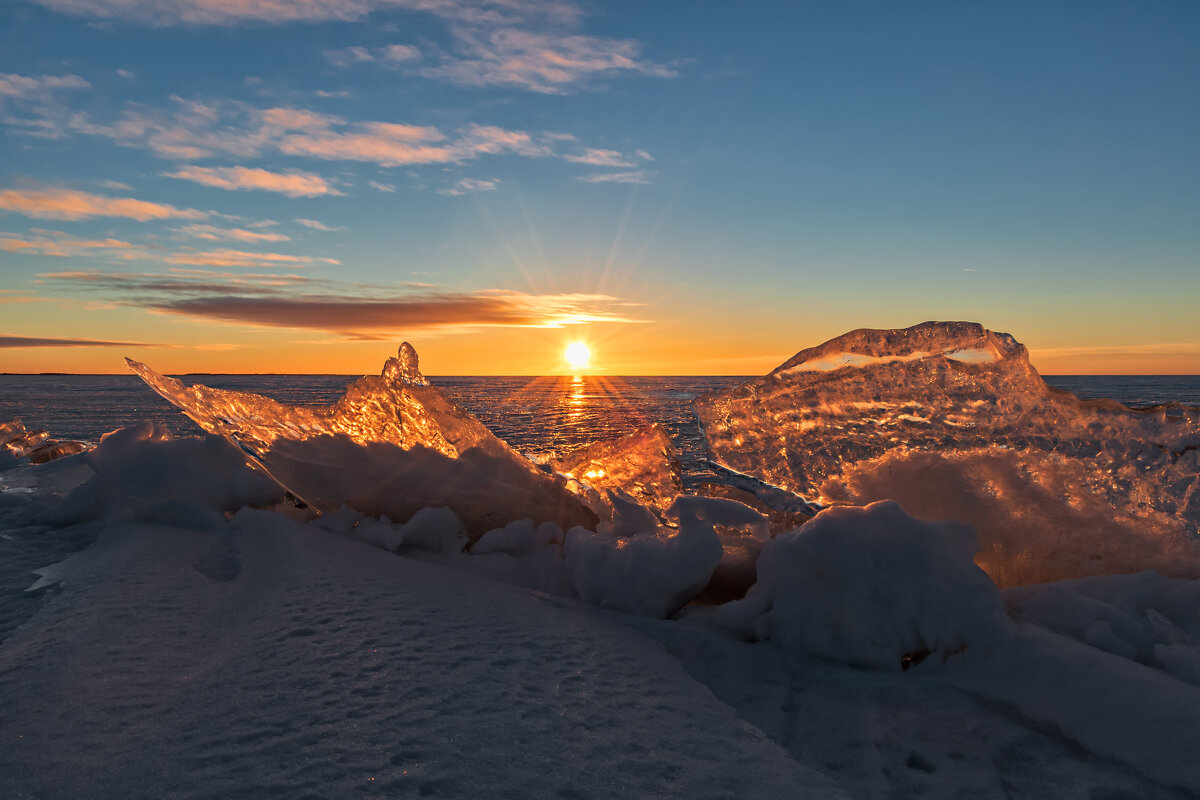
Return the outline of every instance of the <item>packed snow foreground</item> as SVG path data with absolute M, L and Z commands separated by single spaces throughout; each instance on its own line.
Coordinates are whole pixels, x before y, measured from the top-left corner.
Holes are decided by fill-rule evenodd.
M 133 361 L 130 368 L 214 436 L 175 438 L 149 423 L 108 434 L 95 449 L 30 467 L 10 455 L 0 499 L 6 574 L 0 620 L 0 788 L 5 796 L 137 796 L 776 797 L 1194 797 L 1200 790 L 1200 429 L 1200 410 L 1176 405 L 1138 410 L 1049 390 L 1015 339 L 969 323 L 927 323 L 904 330 L 856 331 L 801 353 L 765 377 L 695 402 L 715 467 L 729 482 L 685 494 L 670 440 L 655 427 L 534 465 L 465 413 L 422 376 L 410 345 L 328 407 L 292 407 L 252 394 L 185 385 Z

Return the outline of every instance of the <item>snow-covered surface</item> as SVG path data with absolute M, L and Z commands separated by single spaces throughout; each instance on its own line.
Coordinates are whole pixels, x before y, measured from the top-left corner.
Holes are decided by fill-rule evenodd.
M 373 411 L 332 417 L 306 431 L 288 411 L 235 429 L 213 416 L 220 436 L 174 439 L 150 423 L 111 433 L 95 449 L 35 467 L 9 453 L 0 469 L 0 798 L 323 798 L 327 797 L 580 798 L 1196 798 L 1200 792 L 1200 580 L 1145 571 L 996 588 L 996 547 L 1013 563 L 1057 553 L 1055 535 L 1073 544 L 1090 537 L 1145 561 L 1147 531 L 1069 527 L 1076 520 L 1018 493 L 1002 536 L 949 521 L 925 521 L 895 500 L 813 510 L 785 490 L 750 478 L 667 501 L 677 481 L 660 433 L 650 430 L 564 458 L 561 463 L 614 478 L 573 487 L 592 526 L 564 526 L 535 508 L 503 519 L 529 495 L 489 508 L 505 481 L 481 484 L 468 452 L 473 420 L 444 403 L 402 352 L 342 402 L 376 402 Z M 328 429 L 377 413 L 424 439 L 387 451 L 439 453 L 460 484 L 422 496 L 429 483 L 395 484 L 402 516 L 346 504 L 319 515 L 271 480 L 257 456 L 309 439 L 359 441 Z M 891 332 L 868 343 L 866 355 L 940 352 L 935 361 L 985 373 L 1024 351 L 1011 337 L 987 333 L 986 346 L 929 346 L 944 330 Z M 893 463 L 890 485 L 967 503 L 979 463 L 926 452 L 940 467 L 904 475 L 919 459 Z M 875 397 L 846 401 L 855 412 L 933 426 L 938 416 Z M 323 476 L 348 486 L 379 464 L 334 459 Z M 196 413 L 266 407 L 198 389 Z M 250 428 L 278 433 L 271 447 L 256 451 L 245 435 Z M 1200 542 L 1183 537 L 1171 545 L 1186 566 Z M 1127 433 L 1127 410 L 1097 404 L 1115 414 L 1108 433 Z M 543 474 L 557 492 L 567 482 L 507 461 L 512 474 Z M 479 440 L 490 455 L 509 453 L 505 445 Z M 987 407 L 988 400 L 960 398 L 967 409 Z
M 278 496 L 249 496 L 221 439 L 164 439 L 150 426 L 111 435 L 93 455 L 0 472 L 0 736 L 0 796 L 9 797 L 650 797 L 1186 798 L 1200 792 L 1200 770 L 1192 752 L 1200 732 L 1200 692 L 1187 665 L 1197 657 L 1196 582 L 1134 575 L 1011 590 L 1002 597 L 970 562 L 971 535 L 955 524 L 919 524 L 893 504 L 825 511 L 798 532 L 775 537 L 758 566 L 763 580 L 741 603 L 686 609 L 680 619 L 654 620 L 674 603 L 671 582 L 698 581 L 736 536 L 761 544 L 762 516 L 733 501 L 687 498 L 672 510 L 680 531 L 623 539 L 519 519 L 478 539 L 479 554 L 462 551 L 461 520 L 441 507 L 399 524 L 346 510 L 311 520 L 290 505 L 223 513 L 233 501 L 274 503 Z M 924 648 L 934 652 L 900 673 L 895 662 Z M 1092 632 L 1105 621 L 1125 646 Z

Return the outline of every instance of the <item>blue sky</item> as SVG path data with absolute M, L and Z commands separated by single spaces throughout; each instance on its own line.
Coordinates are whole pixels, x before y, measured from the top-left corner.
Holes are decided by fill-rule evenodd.
M 930 319 L 971 319 L 1024 340 L 1042 372 L 1200 372 L 1200 6 L 1190 2 L 986 3 L 470 3 L 453 0 L 14 0 L 0 7 L 0 309 L 0 369 L 114 371 L 125 353 L 173 371 L 371 371 L 402 337 L 417 344 L 431 373 L 557 372 L 566 341 L 591 342 L 598 370 L 614 373 L 759 373 L 798 350 L 857 327 L 898 327 Z

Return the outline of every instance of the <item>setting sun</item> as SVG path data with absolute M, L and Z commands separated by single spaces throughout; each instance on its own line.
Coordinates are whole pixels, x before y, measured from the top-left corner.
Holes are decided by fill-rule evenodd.
M 577 341 L 570 344 L 566 348 L 564 356 L 568 365 L 575 369 L 581 369 L 585 368 L 589 365 L 591 355 L 589 347 L 585 343 Z

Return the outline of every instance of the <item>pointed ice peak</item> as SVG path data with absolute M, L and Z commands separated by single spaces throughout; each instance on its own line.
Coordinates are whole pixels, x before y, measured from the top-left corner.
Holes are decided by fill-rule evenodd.
M 429 385 L 428 381 L 419 371 L 417 353 L 410 343 L 404 341 L 398 348 L 397 357 L 388 359 L 382 372 L 382 376 L 387 382 L 423 386 Z

